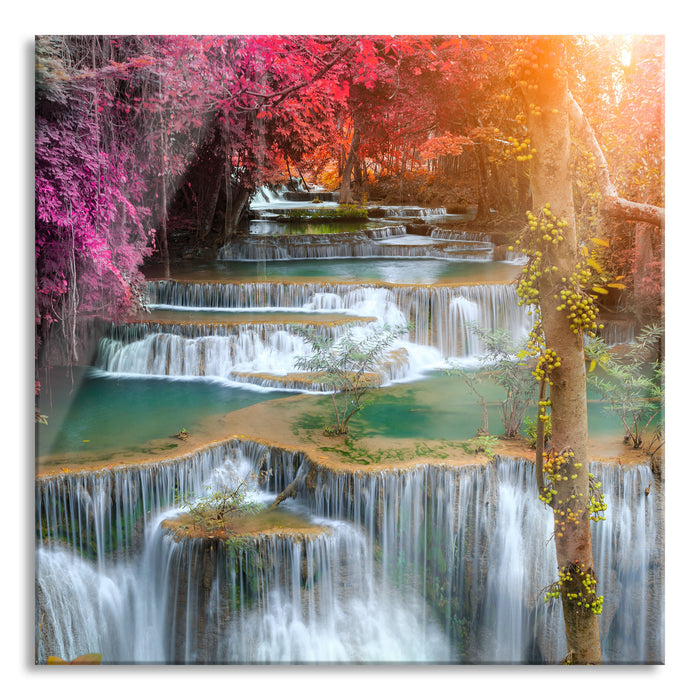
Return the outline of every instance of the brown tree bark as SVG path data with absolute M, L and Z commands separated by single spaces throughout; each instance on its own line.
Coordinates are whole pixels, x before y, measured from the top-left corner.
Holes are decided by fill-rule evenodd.
M 357 155 L 357 150 L 359 143 L 359 130 L 355 125 L 350 147 L 345 163 L 342 174 L 339 198 L 339 203 L 344 204 L 348 204 L 352 201 L 351 190 L 351 181 Z
M 535 151 L 531 170 L 532 202 L 534 213 L 548 208 L 559 219 L 567 220 L 568 225 L 563 229 L 564 241 L 547 246 L 548 263 L 558 268 L 556 274 L 543 274 L 539 282 L 540 313 L 546 347 L 556 352 L 560 363 L 550 374 L 550 390 L 552 433 L 551 442 L 553 454 L 569 455 L 559 468 L 555 495 L 551 503 L 554 512 L 556 552 L 559 571 L 571 574 L 561 584 L 561 600 L 563 608 L 569 661 L 576 664 L 596 664 L 601 662 L 601 653 L 598 615 L 578 604 L 582 590 L 582 579 L 586 574 L 595 577 L 588 507 L 589 496 L 587 443 L 588 439 L 586 379 L 583 336 L 573 333 L 566 313 L 558 310 L 562 276 L 568 279 L 575 275 L 578 251 L 572 183 L 569 167 L 570 145 L 569 122 L 567 112 L 568 92 L 564 76 L 564 55 L 561 51 L 547 56 L 548 63 L 540 62 L 534 87 L 524 89 L 526 103 L 530 105 L 528 116 L 528 133 Z M 577 515 L 573 520 L 565 519 L 566 508 Z
M 601 195 L 600 211 L 605 216 L 651 224 L 663 231 L 666 211 L 661 207 L 629 201 L 619 196 L 611 180 L 606 160 L 590 125 L 567 89 L 564 46 L 554 38 L 540 43 L 534 78 L 523 90 L 528 106 L 528 132 L 535 151 L 531 172 L 533 211 L 538 212 L 546 208 L 569 223 L 564 229 L 564 240 L 557 245 L 543 244 L 549 263 L 557 266 L 557 275 L 543 275 L 538 285 L 541 319 L 547 348 L 555 350 L 562 364 L 552 371 L 550 389 L 552 432 L 552 454 L 568 455 L 559 468 L 560 480 L 556 482 L 556 493 L 551 502 L 554 512 L 557 558 L 560 573 L 564 574 L 560 584 L 568 650 L 566 661 L 577 664 L 595 664 L 601 661 L 598 615 L 579 603 L 586 594 L 586 574 L 595 580 L 588 513 L 590 484 L 588 480 L 586 379 L 582 334 L 573 332 L 566 311 L 559 310 L 561 299 L 557 294 L 562 288 L 558 281 L 576 276 L 576 262 L 580 263 L 569 166 L 570 144 L 569 119 L 595 160 L 597 180 Z M 538 473 L 538 487 L 542 487 L 544 474 Z M 576 514 L 572 522 L 569 512 Z M 543 462 L 538 454 L 538 466 Z

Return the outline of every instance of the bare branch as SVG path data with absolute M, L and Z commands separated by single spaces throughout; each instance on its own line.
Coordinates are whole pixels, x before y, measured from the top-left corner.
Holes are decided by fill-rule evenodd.
M 577 132 L 593 155 L 595 160 L 598 185 L 601 192 L 601 202 L 600 206 L 602 213 L 614 218 L 641 221 L 653 224 L 663 230 L 665 225 L 665 209 L 649 204 L 633 202 L 620 197 L 611 179 L 606 159 L 599 144 L 594 131 L 574 97 L 568 92 L 568 111 Z

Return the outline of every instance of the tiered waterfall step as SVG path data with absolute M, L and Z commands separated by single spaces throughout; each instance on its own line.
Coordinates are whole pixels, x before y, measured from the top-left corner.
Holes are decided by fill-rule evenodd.
M 102 339 L 95 363 L 96 368 L 110 374 L 187 378 L 209 378 L 270 388 L 309 391 L 326 391 L 329 387 L 315 374 L 296 371 L 296 358 L 307 353 L 307 345 L 300 332 L 304 328 L 335 341 L 351 328 L 364 327 L 377 321 L 376 317 L 328 313 L 274 312 L 203 312 L 169 309 L 141 315 L 125 323 L 112 326 L 106 337 Z M 386 378 L 397 377 L 405 363 L 405 357 L 387 363 Z
M 252 235 L 238 237 L 221 248 L 217 259 L 238 261 L 365 257 L 412 257 L 480 261 L 492 260 L 494 247 L 486 236 L 462 237 L 442 240 L 438 237 L 408 235 L 405 226 L 393 225 L 359 231 L 330 234 L 297 235 L 274 235 L 270 236 Z
M 289 282 L 213 283 L 169 281 L 162 280 L 149 283 L 149 299 L 155 306 L 222 309 L 277 309 L 347 313 L 355 316 L 376 318 L 378 322 L 393 325 L 413 324 L 409 337 L 414 344 L 435 348 L 445 357 L 476 355 L 482 348 L 470 327 L 471 322 L 489 329 L 504 328 L 510 330 L 514 337 L 520 337 L 529 330 L 532 321 L 525 308 L 519 305 L 515 287 L 510 284 L 439 285 L 408 285 L 384 283 L 367 284 L 332 282 Z

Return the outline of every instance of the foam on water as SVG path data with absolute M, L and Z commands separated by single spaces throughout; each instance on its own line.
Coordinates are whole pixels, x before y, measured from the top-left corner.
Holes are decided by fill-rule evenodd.
M 252 485 L 251 498 L 265 502 L 310 466 L 302 456 L 247 443 L 231 443 L 192 457 L 138 469 L 55 476 L 37 483 L 37 522 L 42 533 L 37 550 L 37 629 L 40 662 L 49 653 L 71 658 L 87 651 L 101 652 L 110 663 L 321 663 L 376 662 L 557 663 L 565 653 L 561 606 L 543 603 L 542 589 L 557 578 L 550 510 L 538 500 L 533 465 L 525 460 L 500 459 L 490 466 L 449 469 L 432 466 L 370 472 L 317 472 L 312 491 L 302 478 L 298 498 L 286 507 L 322 529 L 318 533 L 256 536 L 247 547 L 226 548 L 215 540 L 176 539 L 162 521 L 178 514 L 177 493 L 203 494 L 265 470 L 259 487 Z M 592 464 L 603 481 L 611 515 L 592 527 L 596 568 L 606 600 L 601 621 L 604 661 L 615 663 L 659 663 L 663 658 L 663 559 L 658 540 L 655 502 L 643 493 L 652 472 L 645 465 L 628 469 Z

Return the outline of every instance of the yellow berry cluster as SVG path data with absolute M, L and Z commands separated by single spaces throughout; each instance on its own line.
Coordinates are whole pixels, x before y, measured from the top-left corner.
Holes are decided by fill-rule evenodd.
M 580 599 L 577 603 L 577 606 L 584 607 L 594 614 L 601 615 L 604 601 L 604 595 L 597 596 L 597 582 L 595 578 L 590 575 L 590 573 L 586 573 L 581 580 L 581 584 L 583 588 L 583 592 L 579 595 Z
M 601 520 L 605 520 L 605 516 L 601 514 L 607 509 L 607 505 L 604 500 L 604 495 L 601 490 L 602 484 L 593 474 L 589 473 L 589 503 L 588 507 L 589 513 L 589 519 L 596 522 Z
M 538 281 L 542 274 L 542 268 L 541 261 L 542 253 L 538 251 L 528 262 L 524 268 L 518 281 L 516 292 L 519 298 L 518 303 L 519 306 L 528 305 L 539 305 L 539 289 Z
M 536 148 L 531 148 L 531 142 L 529 138 L 524 139 L 521 143 L 515 136 L 511 136 L 506 139 L 512 145 L 504 150 L 506 156 L 514 155 L 517 161 L 522 162 L 530 160 L 536 152 Z
M 553 371 L 561 366 L 561 359 L 553 349 L 544 347 L 538 358 L 537 365 L 533 371 L 533 375 L 539 382 L 543 381 L 551 385 L 551 380 L 550 378 Z
M 565 593 L 568 599 L 576 602 L 577 607 L 584 608 L 590 612 L 599 615 L 602 613 L 604 597 L 596 595 L 596 581 L 590 574 L 586 573 L 581 579 L 581 591 L 573 591 Z
M 544 494 L 539 495 L 539 499 L 550 506 L 554 497 L 558 493 L 554 486 L 557 483 L 568 479 L 566 467 L 573 456 L 573 452 L 566 450 L 561 453 L 553 451 L 542 455 L 544 459 L 542 469 L 544 474 L 547 479 L 547 484 L 545 485 Z M 555 518 L 558 513 L 555 507 Z M 572 477 L 576 478 L 577 474 Z
M 549 421 L 549 417 L 546 412 L 547 408 L 550 408 L 552 404 L 551 400 L 542 400 L 538 402 L 538 418 L 543 422 Z
M 528 211 L 528 227 L 515 240 L 513 246 L 509 246 L 509 250 L 514 250 L 516 245 L 529 259 L 523 270 L 518 282 L 517 291 L 519 298 L 519 305 L 535 305 L 539 303 L 539 280 L 544 275 L 555 275 L 559 271 L 557 266 L 548 263 L 548 244 L 556 244 L 564 240 L 563 231 L 567 221 L 558 219 L 551 211 L 547 203 L 538 216 Z
M 592 152 L 584 148 L 580 144 L 576 144 L 579 151 L 582 157 L 572 160 L 571 166 L 576 169 L 577 173 L 587 176 L 592 180 L 595 186 L 597 171 L 595 157 Z
M 542 210 L 537 214 L 527 211 L 528 225 L 531 234 L 536 242 L 558 243 L 563 241 L 563 234 L 568 222 L 564 219 L 559 219 L 551 210 L 549 203 L 546 203 Z
M 575 601 L 577 606 L 599 616 L 603 611 L 604 595 L 597 596 L 597 581 L 589 572 L 583 573 L 577 565 L 572 564 L 561 568 L 558 572 L 559 580 L 545 589 L 544 601 L 546 603 L 553 599 L 559 599 L 564 589 L 575 586 L 575 577 L 578 581 L 578 590 L 567 590 L 564 594 L 568 600 Z
M 518 86 L 524 89 L 533 90 L 538 90 L 539 86 L 535 81 L 539 65 L 538 46 L 532 45 L 518 50 L 515 55 L 510 66 L 509 77 L 516 80 Z
M 530 255 L 534 254 L 537 250 L 536 244 L 542 245 L 546 243 L 556 244 L 564 240 L 563 234 L 567 223 L 565 219 L 559 219 L 551 210 L 548 202 L 539 213 L 527 212 L 528 229 L 515 240 L 515 245 L 520 246 L 524 253 Z M 556 266 L 552 271 L 557 272 Z M 513 250 L 512 246 L 508 249 Z
M 574 273 L 568 278 L 562 276 L 561 283 L 569 285 L 555 294 L 555 299 L 560 302 L 556 310 L 568 312 L 567 317 L 570 322 L 570 328 L 574 334 L 587 334 L 592 337 L 596 335 L 596 329 L 603 329 L 603 324 L 599 324 L 597 320 L 599 311 L 594 301 L 597 297 L 584 291 L 585 287 L 590 285 L 592 273 L 589 267 L 577 262 Z
M 524 46 L 517 51 L 511 63 L 509 75 L 517 87 L 533 101 L 535 95 L 543 94 L 540 82 L 543 80 L 549 82 L 553 80 L 561 82 L 566 80 L 566 72 L 558 64 L 558 57 L 560 53 L 556 44 L 557 39 L 546 37 L 533 37 L 525 42 Z M 530 113 L 534 116 L 541 116 L 544 108 L 534 102 L 529 102 Z M 548 111 L 556 113 L 558 109 L 552 109 Z

